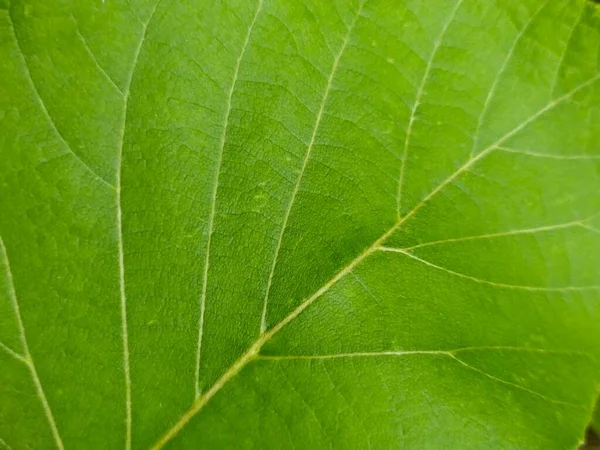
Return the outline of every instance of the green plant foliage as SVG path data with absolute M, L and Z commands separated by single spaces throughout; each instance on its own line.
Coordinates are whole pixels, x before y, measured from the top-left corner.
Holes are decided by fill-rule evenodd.
M 0 0 L 0 445 L 12 449 L 250 448 L 575 449 L 591 416 L 600 376 L 600 19 L 598 5 L 578 0 L 285 0 Z
M 591 427 L 597 434 L 600 430 L 600 401 L 598 401 L 594 410 L 592 419 L 591 423 Z

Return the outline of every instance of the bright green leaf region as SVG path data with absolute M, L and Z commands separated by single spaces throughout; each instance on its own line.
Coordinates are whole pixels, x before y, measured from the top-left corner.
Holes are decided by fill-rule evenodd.
M 228 448 L 575 449 L 591 419 L 600 373 L 600 7 L 584 0 L 227 0 L 0 0 L 0 449 L 211 449 Z

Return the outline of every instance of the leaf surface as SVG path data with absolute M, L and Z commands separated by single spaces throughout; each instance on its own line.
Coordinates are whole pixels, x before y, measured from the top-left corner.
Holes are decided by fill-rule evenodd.
M 575 0 L 446 1 L 380 0 L 322 2 L 317 0 L 197 2 L 182 0 L 89 1 L 0 0 L 0 445 L 9 448 L 445 448 L 575 449 L 591 416 L 600 373 L 600 16 L 596 4 Z

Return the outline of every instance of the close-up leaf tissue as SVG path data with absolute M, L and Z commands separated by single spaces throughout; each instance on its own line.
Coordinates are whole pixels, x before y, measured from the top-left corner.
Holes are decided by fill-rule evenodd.
M 571 450 L 600 448 L 600 295 L 600 2 L 589 0 L 0 0 L 0 450 L 210 450 L 233 449 Z

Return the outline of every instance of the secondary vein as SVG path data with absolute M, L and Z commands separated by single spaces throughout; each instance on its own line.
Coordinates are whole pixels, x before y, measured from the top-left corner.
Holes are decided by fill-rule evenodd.
M 568 222 L 526 229 L 517 229 L 500 232 L 451 238 L 433 241 L 425 242 L 407 247 L 401 249 L 405 251 L 411 251 L 419 248 L 445 244 L 485 239 L 489 239 L 530 234 L 534 235 L 538 233 L 548 232 L 558 230 L 584 226 L 584 220 L 577 220 Z
M 5 268 L 9 283 L 9 296 L 17 320 L 17 324 L 19 331 L 19 336 L 24 353 L 24 357 L 20 359 L 28 366 L 36 392 L 41 403 L 52 433 L 56 445 L 59 450 L 64 450 L 64 446 L 51 409 L 45 394 L 28 345 L 26 334 L 16 294 L 16 290 L 7 252 L 3 239 L 0 236 L 0 251 L 3 255 L 6 262 Z
M 24 52 L 14 24 L 14 20 L 12 16 L 12 9 L 9 9 L 9 22 L 11 26 L 23 65 L 26 78 L 34 94 L 34 96 L 43 114 L 46 118 L 52 130 L 66 149 L 72 154 L 78 163 L 95 178 L 101 183 L 111 189 L 116 188 L 111 184 L 98 173 L 74 151 L 71 146 L 59 130 L 54 120 L 50 114 L 34 80 L 31 73 L 27 59 Z
M 120 134 L 120 142 L 117 154 L 116 187 L 116 220 L 118 247 L 119 285 L 121 313 L 121 323 L 123 347 L 123 364 L 125 383 L 126 436 L 125 439 L 125 449 L 130 450 L 132 438 L 132 408 L 130 362 L 127 317 L 127 303 L 125 281 L 124 250 L 123 239 L 121 187 L 123 149 L 126 130 L 128 106 L 131 85 L 137 66 L 142 47 L 146 39 L 148 27 L 153 18 L 161 0 L 157 0 L 147 22 L 142 23 L 142 34 L 134 53 L 131 70 L 124 91 L 123 119 Z
M 200 310 L 198 328 L 198 338 L 196 354 L 195 387 L 195 394 L 197 399 L 201 395 L 200 384 L 200 367 L 201 351 L 204 328 L 204 322 L 210 258 L 210 254 L 216 206 L 218 188 L 224 150 L 227 135 L 232 104 L 233 95 L 239 74 L 241 63 L 248 46 L 253 29 L 262 7 L 262 0 L 258 0 L 257 7 L 255 13 L 250 24 L 238 58 L 237 58 L 231 83 L 227 98 L 224 116 L 224 122 L 219 144 L 219 148 L 212 195 L 211 208 L 209 216 L 207 247 L 205 256 L 203 276 L 202 289 L 200 300 Z
M 264 296 L 260 328 L 261 334 L 265 332 L 267 328 L 267 316 L 268 302 L 273 279 L 285 232 L 287 228 L 290 215 L 298 193 L 300 185 L 307 167 L 320 125 L 327 101 L 340 60 L 346 48 L 353 30 L 364 6 L 362 1 L 352 22 L 348 28 L 339 51 L 335 57 L 332 66 L 313 128 L 310 139 L 299 174 L 286 209 L 281 229 L 278 238 Z
M 553 287 L 518 285 L 496 282 L 479 278 L 449 269 L 421 258 L 410 252 L 402 249 L 389 247 L 381 247 L 377 249 L 384 252 L 401 254 L 437 270 L 442 271 L 454 276 L 473 281 L 478 283 L 485 284 L 500 288 L 520 290 L 535 292 L 551 292 L 574 291 L 599 290 L 600 286 L 575 286 Z
M 408 153 L 412 131 L 418 108 L 420 106 L 422 97 L 424 92 L 424 88 L 429 78 L 435 57 L 443 41 L 443 39 L 463 0 L 458 0 L 455 5 L 446 22 L 443 26 L 439 35 L 435 42 L 430 56 L 427 62 L 423 76 L 417 90 L 414 103 L 411 112 L 407 129 L 402 156 L 401 166 L 397 192 L 397 217 L 401 217 L 401 207 L 402 191 L 405 174 L 406 161 Z
M 0 349 L 4 351 L 7 354 L 20 361 L 27 364 L 27 360 L 25 356 L 17 352 L 2 342 L 0 340 Z
M 471 154 L 472 155 L 476 152 L 479 141 L 482 124 L 488 113 L 489 108 L 497 90 L 501 78 L 513 56 L 516 49 L 521 40 L 525 35 L 527 31 L 541 12 L 549 3 L 548 1 L 544 2 L 541 2 L 538 8 L 531 16 L 517 35 L 512 44 L 502 64 L 496 74 L 485 100 L 481 111 L 479 115 L 473 139 Z

